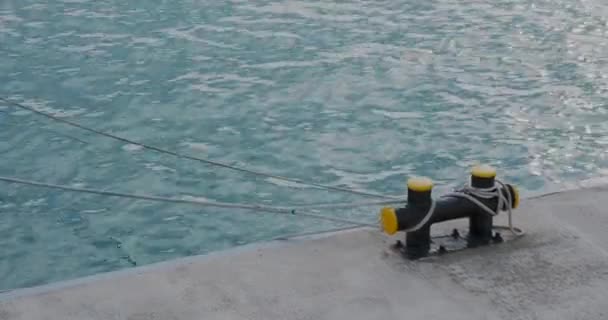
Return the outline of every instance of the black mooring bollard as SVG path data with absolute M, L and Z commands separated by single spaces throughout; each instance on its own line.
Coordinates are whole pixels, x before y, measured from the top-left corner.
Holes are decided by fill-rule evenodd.
M 479 205 L 468 199 L 456 196 L 445 196 L 436 201 L 431 216 L 427 217 L 432 206 L 432 194 L 433 182 L 427 178 L 413 178 L 408 181 L 408 200 L 405 207 L 396 209 L 387 207 L 381 210 L 381 222 L 384 232 L 391 235 L 399 231 L 406 231 L 405 247 L 407 255 L 413 259 L 419 258 L 428 255 L 431 243 L 430 231 L 433 224 L 445 221 L 463 218 L 469 218 L 469 229 L 468 242 L 470 246 L 486 245 L 493 240 L 493 216 L 482 209 Z M 496 169 L 488 166 L 480 166 L 474 168 L 471 173 L 471 186 L 474 190 L 490 192 L 495 186 Z M 511 193 L 511 208 L 517 208 L 519 201 L 519 195 L 517 189 L 509 184 L 497 187 L 505 199 L 508 199 L 507 193 Z M 498 210 L 499 199 L 497 195 L 490 197 L 481 197 L 472 192 L 471 196 L 494 212 Z M 501 210 L 507 209 L 508 204 L 504 203 Z M 426 216 L 428 221 L 422 223 Z

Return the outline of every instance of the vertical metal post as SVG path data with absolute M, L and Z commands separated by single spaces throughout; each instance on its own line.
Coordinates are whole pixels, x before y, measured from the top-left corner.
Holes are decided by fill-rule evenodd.
M 415 178 L 408 181 L 408 206 L 412 212 L 417 212 L 416 222 L 422 220 L 430 208 L 432 200 L 431 195 L 433 184 L 429 179 L 423 178 Z M 431 220 L 423 226 L 420 229 L 406 233 L 406 249 L 407 255 L 411 258 L 419 258 L 428 255 L 430 248 L 431 238 L 430 234 Z
M 477 210 L 479 211 L 469 217 L 469 244 L 472 246 L 489 244 L 492 239 L 493 217 L 487 213 L 480 209 Z M 495 185 L 496 170 L 494 168 L 487 166 L 481 166 L 473 168 L 471 176 L 471 186 L 474 188 L 486 189 L 494 187 Z

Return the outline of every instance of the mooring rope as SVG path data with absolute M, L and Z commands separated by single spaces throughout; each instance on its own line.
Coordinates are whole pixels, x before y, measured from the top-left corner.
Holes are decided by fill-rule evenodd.
M 431 205 L 425 216 L 415 225 L 403 231 L 408 232 L 413 232 L 418 230 L 424 226 L 429 220 L 432 216 L 434 212 L 436 205 L 436 201 L 433 199 L 431 199 Z
M 401 203 L 407 202 L 397 197 L 385 195 L 305 181 L 300 179 L 287 177 L 239 167 L 226 163 L 188 155 L 168 150 L 88 127 L 72 121 L 64 119 L 8 99 L 0 97 L 0 101 L 8 104 L 34 113 L 55 121 L 115 140 L 134 145 L 157 152 L 249 174 L 317 188 L 391 200 L 370 202 L 298 205 L 289 207 L 270 206 L 258 204 L 243 204 L 207 201 L 196 199 L 184 199 L 145 195 L 130 194 L 99 190 L 73 187 L 7 177 L 0 177 L 0 181 L 70 191 L 143 200 L 208 206 L 213 207 L 239 209 L 297 215 L 359 226 L 378 227 L 374 224 L 324 216 L 301 210 L 330 209 L 340 209 Z M 508 226 L 493 226 L 498 229 L 507 229 L 517 236 L 524 235 L 524 230 L 513 226 L 512 217 L 512 202 L 513 196 L 508 188 L 501 181 L 497 180 L 494 187 L 483 189 L 477 188 L 467 185 L 463 188 L 454 192 L 443 195 L 442 197 L 458 197 L 466 199 L 477 205 L 486 213 L 495 216 L 505 207 L 508 214 Z M 406 231 L 409 232 L 418 230 L 428 222 L 435 209 L 435 201 L 432 201 L 430 209 L 420 222 Z M 486 199 L 496 197 L 498 198 L 497 210 L 492 210 L 473 196 Z M 502 194 L 501 189 L 505 189 L 506 197 Z
M 232 209 L 241 209 L 255 211 L 285 214 L 300 216 L 329 221 L 349 224 L 353 225 L 377 228 L 377 224 L 355 221 L 347 219 L 321 215 L 302 210 L 329 209 L 337 209 L 350 208 L 388 204 L 394 204 L 401 201 L 384 201 L 349 203 L 344 203 L 332 205 L 328 204 L 312 205 L 303 205 L 288 207 L 271 206 L 258 204 L 246 204 L 219 202 L 196 199 L 175 198 L 158 196 L 139 194 L 132 194 L 109 191 L 68 186 L 21 179 L 9 177 L 0 176 L 0 181 L 19 184 L 67 191 L 133 199 L 171 203 L 185 204 Z
M 6 98 L 0 97 L 0 101 L 13 106 L 26 110 L 55 121 L 115 140 L 138 146 L 142 148 L 174 156 L 180 158 L 196 161 L 211 165 L 249 174 L 298 184 L 322 189 L 342 192 L 377 198 L 388 199 L 400 199 L 397 197 L 384 195 L 363 191 L 311 182 L 307 182 L 300 179 L 287 177 L 239 167 L 226 163 L 207 159 L 188 155 L 168 150 L 109 133 L 85 126 L 75 122 L 68 120 L 40 111 L 35 108 L 27 106 L 23 104 L 12 101 Z

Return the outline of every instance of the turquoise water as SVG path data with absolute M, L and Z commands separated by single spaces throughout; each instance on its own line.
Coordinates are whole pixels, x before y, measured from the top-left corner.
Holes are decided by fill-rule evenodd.
M 526 194 L 560 188 L 584 178 L 606 174 L 608 72 L 608 5 L 599 0 L 427 1 L 260 1 L 176 1 L 0 0 L 0 95 L 85 125 L 180 152 L 317 182 L 389 194 L 403 194 L 405 179 L 412 174 L 433 177 L 441 191 L 463 182 L 472 163 L 487 162 L 499 167 L 501 178 L 519 184 Z M 4 184 L 0 185 L 0 289 L 24 287 L 229 248 L 290 233 L 323 230 L 340 225 L 289 217 L 107 198 Z M 143 150 L 71 128 L 0 103 L 0 174 L 61 184 L 169 196 L 191 196 L 229 202 L 256 202 L 275 205 L 360 200 L 364 198 L 265 180 Z M 373 222 L 378 207 L 323 213 Z

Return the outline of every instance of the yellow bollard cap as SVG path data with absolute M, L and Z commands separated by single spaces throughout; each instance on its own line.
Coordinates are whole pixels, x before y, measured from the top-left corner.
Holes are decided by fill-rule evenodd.
M 511 208 L 515 209 L 519 206 L 520 202 L 520 196 L 519 191 L 515 186 L 511 185 L 510 185 L 513 191 L 513 198 L 514 196 L 513 203 L 513 207 Z
M 398 230 L 398 221 L 395 209 L 390 207 L 382 208 L 380 215 L 381 227 L 383 231 L 389 235 L 395 234 Z
M 494 167 L 487 165 L 481 165 L 473 167 L 471 173 L 474 177 L 481 178 L 486 178 L 488 179 L 497 177 L 496 176 L 496 170 Z
M 433 187 L 433 183 L 431 179 L 424 177 L 414 177 L 409 179 L 407 185 L 408 189 L 409 189 L 416 192 L 426 192 L 431 191 Z

